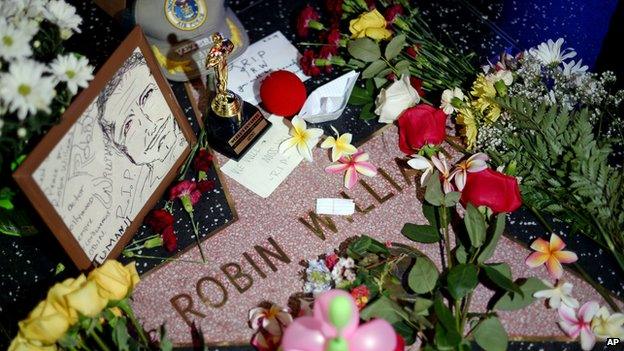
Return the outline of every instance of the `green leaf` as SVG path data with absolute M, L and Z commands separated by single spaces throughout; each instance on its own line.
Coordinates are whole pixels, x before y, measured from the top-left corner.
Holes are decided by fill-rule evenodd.
M 421 294 L 429 292 L 433 290 L 437 282 L 439 275 L 437 268 L 431 260 L 425 257 L 418 257 L 408 276 L 408 286 L 416 293 Z
M 491 265 L 480 265 L 488 278 L 495 284 L 501 288 L 507 291 L 512 291 L 519 294 L 524 294 L 519 288 L 510 278 L 506 277 L 504 273 L 501 273 L 501 265 L 505 264 L 499 264 L 495 266 Z
M 410 73 L 410 65 L 411 65 L 410 61 L 406 60 L 401 60 L 403 61 L 399 61 L 395 66 L 395 68 L 399 74 L 400 75 L 405 74 L 409 75 Z
M 505 227 L 506 215 L 505 213 L 501 213 L 497 215 L 496 220 L 494 224 L 494 228 L 492 237 L 488 240 L 486 245 L 482 249 L 480 253 L 477 257 L 477 262 L 482 263 L 486 261 L 491 258 L 498 244 L 498 242 L 503 233 Z
M 376 87 L 379 88 L 383 87 L 388 81 L 386 78 L 380 77 L 374 77 L 373 80 L 375 84 Z
M 438 295 L 434 302 L 434 311 L 439 321 L 445 328 L 456 331 L 456 324 L 455 319 L 450 309 L 445 305 L 441 295 Z
M 424 216 L 428 220 L 430 225 L 435 228 L 438 228 L 439 226 L 437 218 L 437 212 L 435 207 L 430 204 L 426 203 L 423 203 L 422 207 L 422 211 Z
M 498 299 L 494 306 L 495 309 L 508 311 L 521 309 L 529 305 L 535 301 L 533 294 L 538 291 L 548 289 L 548 288 L 539 278 L 530 277 L 522 282 L 517 284 L 522 292 L 524 294 L 519 294 L 511 292 L 507 292 Z
M 356 59 L 352 58 L 348 61 L 349 66 L 350 65 L 355 66 L 359 68 L 364 68 L 366 65 L 366 63 Z
M 359 117 L 362 120 L 369 120 L 373 119 L 377 117 L 373 110 L 373 103 L 371 102 L 363 106 L 361 111 Z
M 476 266 L 471 264 L 459 264 L 451 269 L 447 276 L 448 288 L 451 295 L 457 300 L 461 299 L 473 290 L 474 290 L 478 283 L 478 271 Z
M 371 62 L 375 61 L 381 57 L 381 51 L 378 43 L 368 38 L 359 38 L 361 39 L 352 40 L 348 42 L 347 48 L 348 52 L 356 59 L 366 62 Z
M 115 325 L 112 333 L 112 337 L 113 341 L 117 347 L 117 350 L 124 351 L 129 350 L 128 339 L 129 341 L 130 336 L 128 332 L 126 323 L 120 321 L 124 319 L 120 319 Z
M 491 316 L 480 322 L 474 331 L 475 342 L 482 348 L 487 351 L 503 351 L 507 350 L 508 340 L 508 335 L 498 318 L 493 316 Z
M 466 213 L 464 220 L 466 227 L 471 243 L 473 247 L 480 247 L 484 243 L 486 236 L 486 224 L 484 216 L 480 213 L 478 209 L 471 204 L 467 204 Z
M 413 302 L 413 313 L 416 315 L 427 316 L 428 314 L 428 309 L 433 305 L 433 301 L 432 300 L 420 297 L 416 297 Z
M 350 244 L 348 248 L 348 252 L 350 253 L 350 257 L 352 253 L 353 254 L 357 257 L 362 256 L 367 253 L 368 249 L 371 247 L 372 243 L 372 238 L 371 238 L 367 236 L 363 235 Z
M 426 187 L 425 196 L 425 200 L 431 204 L 435 206 L 440 206 L 443 204 L 444 196 L 442 189 L 438 171 L 436 171 L 429 179 L 425 185 Z
M 405 44 L 406 39 L 405 35 L 401 34 L 394 37 L 387 45 L 385 51 L 385 56 L 387 60 L 391 60 L 400 54 L 400 53 L 402 49 Z
M 444 205 L 447 207 L 453 207 L 458 203 L 461 196 L 461 192 L 451 192 L 447 194 L 446 194 L 444 198 Z
M 387 66 L 386 62 L 382 60 L 378 60 L 373 62 L 362 72 L 362 78 L 367 79 L 375 77 L 375 76 Z
M 375 97 L 374 90 L 374 85 L 372 81 L 370 80 L 366 80 L 365 83 L 365 87 L 367 92 L 370 97 L 371 95 L 371 99 L 374 100 L 374 95 Z
M 406 344 L 409 345 L 415 342 L 416 334 L 417 330 L 410 326 L 407 322 L 403 321 L 395 323 L 392 324 L 392 326 L 396 332 L 402 336 L 405 341 Z
M 468 255 L 463 245 L 459 244 L 458 244 L 455 249 L 455 256 L 458 262 L 463 264 L 467 262 L 468 258 Z
M 354 86 L 350 97 L 348 102 L 349 104 L 359 106 L 368 104 L 373 102 L 374 100 L 371 92 L 370 94 L 366 89 L 356 86 Z
M 380 318 L 385 320 L 391 324 L 403 321 L 404 319 L 405 311 L 394 301 L 382 295 L 379 299 L 368 305 L 360 312 L 360 318 L 367 321 L 373 318 Z
M 422 243 L 435 243 L 439 241 L 440 237 L 437 231 L 437 229 L 429 225 L 419 225 L 410 223 L 406 223 L 402 228 L 401 233 L 410 240 Z

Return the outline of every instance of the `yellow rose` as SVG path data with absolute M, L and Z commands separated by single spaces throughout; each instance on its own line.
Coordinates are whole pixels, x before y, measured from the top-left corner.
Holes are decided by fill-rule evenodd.
M 38 341 L 47 345 L 54 344 L 59 338 L 63 336 L 70 326 L 70 321 L 64 314 L 58 311 L 46 300 L 40 302 L 34 310 L 29 314 L 28 318 L 18 323 L 22 336 L 29 341 Z
M 25 339 L 20 335 L 18 334 L 13 340 L 9 346 L 8 351 L 56 351 L 57 349 L 56 345 L 44 346 L 38 346 L 32 343 Z
M 68 306 L 65 297 L 68 294 L 78 289 L 86 280 L 85 276 L 81 274 L 77 279 L 71 278 L 67 279 L 61 283 L 56 284 L 48 291 L 47 300 L 52 307 L 66 316 L 72 325 L 76 323 L 78 319 L 78 315 L 76 311 Z
M 93 317 L 97 315 L 106 307 L 108 300 L 100 296 L 97 285 L 94 281 L 87 281 L 78 289 L 65 296 L 65 300 L 70 308 L 74 309 L 83 315 L 89 317 Z
M 392 36 L 392 32 L 386 29 L 386 21 L 382 14 L 376 9 L 362 14 L 356 19 L 351 20 L 350 23 L 349 29 L 354 39 L 366 37 L 377 40 L 384 40 L 389 38 Z
M 108 260 L 100 267 L 95 269 L 89 274 L 88 279 L 90 281 L 94 281 L 97 285 L 98 291 L 103 298 L 111 300 L 121 300 L 131 293 L 135 285 L 140 281 L 133 262 L 125 266 L 114 260 Z

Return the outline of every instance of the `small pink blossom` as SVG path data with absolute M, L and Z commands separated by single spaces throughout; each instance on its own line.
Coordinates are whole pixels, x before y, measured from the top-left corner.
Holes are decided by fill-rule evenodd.
M 344 181 L 344 186 L 350 190 L 357 182 L 359 178 L 358 173 L 370 177 L 375 176 L 377 172 L 376 168 L 372 164 L 368 162 L 369 158 L 368 154 L 362 151 L 359 151 L 350 156 L 343 156 L 335 163 L 325 168 L 326 173 L 336 174 L 345 172 Z
M 563 304 L 559 307 L 558 312 L 560 318 L 559 325 L 564 332 L 571 338 L 576 339 L 580 336 L 581 346 L 583 350 L 591 350 L 594 346 L 596 342 L 596 337 L 592 330 L 591 325 L 592 320 L 599 310 L 599 304 L 595 301 L 590 301 L 581 306 L 577 313 L 575 309 Z

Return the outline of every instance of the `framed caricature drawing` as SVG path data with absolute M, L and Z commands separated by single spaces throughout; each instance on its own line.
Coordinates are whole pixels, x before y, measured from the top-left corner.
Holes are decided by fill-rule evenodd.
M 14 174 L 14 178 L 80 270 L 100 264 L 107 258 L 117 257 L 139 227 L 144 217 L 161 197 L 189 153 L 195 139 L 191 129 L 158 65 L 140 28 L 136 27 L 99 71 L 88 88 L 81 93 L 63 115 L 60 123 L 50 130 Z

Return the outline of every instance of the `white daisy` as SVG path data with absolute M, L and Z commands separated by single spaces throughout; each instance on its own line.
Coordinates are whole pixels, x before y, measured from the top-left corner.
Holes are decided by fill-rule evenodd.
M 49 113 L 49 106 L 55 94 L 55 85 L 53 77 L 43 77 L 45 66 L 32 60 L 22 60 L 11 63 L 8 72 L 4 73 L 0 77 L 0 94 L 5 102 L 10 112 L 16 112 L 19 119 L 24 120 L 28 114 L 35 114 L 39 109 Z
M 448 89 L 443 92 L 441 98 L 441 107 L 445 114 L 449 115 L 455 112 L 457 108 L 453 104 L 453 100 L 456 99 L 463 101 L 465 97 L 461 89 L 457 87 L 453 89 Z
M 61 31 L 61 38 L 66 39 L 72 35 L 72 32 L 76 32 L 80 33 L 79 25 L 82 23 L 82 18 L 76 14 L 76 8 L 68 4 L 63 0 L 51 0 L 46 7 L 44 13 L 45 18 L 59 27 Z
M 7 22 L 4 18 L 0 18 L 0 57 L 1 57 L 8 61 L 15 59 L 27 57 L 32 54 L 31 48 L 29 43 L 32 38 L 26 31 L 21 31 L 12 24 Z
M 66 83 L 68 88 L 72 94 L 76 94 L 79 87 L 83 88 L 87 87 L 88 83 L 93 77 L 93 67 L 88 64 L 88 60 L 83 56 L 78 57 L 72 53 L 64 56 L 60 55 L 49 65 L 53 74 L 58 80 Z
M 582 65 L 582 59 L 577 62 L 573 60 L 572 60 L 568 62 L 563 62 L 563 73 L 564 75 L 569 77 L 574 75 L 583 74 L 588 70 L 588 66 L 586 65 Z
M 561 48 L 564 42 L 564 38 L 559 38 L 555 43 L 550 39 L 546 42 L 540 44 L 535 48 L 530 49 L 529 52 L 530 54 L 539 60 L 545 65 L 558 64 L 562 62 L 567 59 L 572 58 L 576 56 L 576 52 L 571 48 L 567 48 L 562 51 Z

